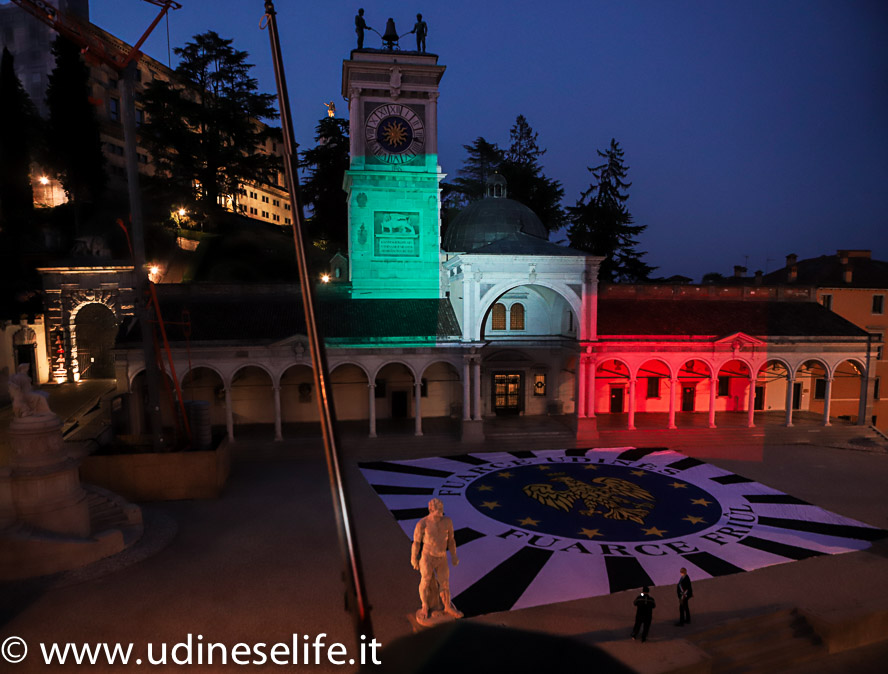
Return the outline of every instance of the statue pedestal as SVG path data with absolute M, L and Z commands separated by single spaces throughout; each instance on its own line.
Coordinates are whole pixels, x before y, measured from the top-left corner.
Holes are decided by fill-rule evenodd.
M 582 442 L 597 440 L 599 437 L 597 426 L 597 417 L 577 418 L 577 440 Z
M 454 615 L 446 613 L 442 610 L 432 610 L 430 616 L 425 616 L 421 608 L 413 614 L 408 614 L 408 619 L 412 626 L 415 633 L 421 630 L 460 619 L 462 615 Z
M 62 420 L 53 413 L 16 418 L 10 423 L 9 434 L 12 453 L 9 478 L 12 504 L 17 521 L 50 532 L 86 538 L 90 533 L 90 515 L 86 494 L 80 483 L 77 463 L 65 456 L 61 435 Z
M 462 420 L 461 431 L 461 441 L 465 443 L 479 443 L 483 442 L 485 438 L 483 428 L 483 420 Z

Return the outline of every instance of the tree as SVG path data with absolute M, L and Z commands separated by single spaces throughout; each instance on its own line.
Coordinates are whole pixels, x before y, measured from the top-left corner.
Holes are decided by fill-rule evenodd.
M 647 226 L 633 225 L 633 219 L 626 206 L 628 196 L 626 192 L 632 184 L 625 181 L 629 168 L 623 164 L 623 151 L 614 138 L 605 152 L 597 151 L 598 155 L 606 160 L 604 164 L 589 169 L 596 181 L 582 194 L 575 207 L 567 208 L 571 224 L 568 230 L 568 237 L 572 247 L 605 257 L 599 272 L 599 279 L 606 282 L 637 282 L 646 280 L 654 269 L 641 260 L 646 253 L 635 250 L 638 235 L 645 230 Z
M 458 177 L 452 182 L 452 190 L 461 195 L 465 201 L 471 201 L 483 198 L 486 192 L 486 184 L 489 177 L 501 169 L 504 158 L 504 152 L 495 143 L 491 143 L 479 136 L 472 144 L 463 146 L 468 155 Z
M 299 167 L 308 171 L 308 176 L 303 183 L 301 191 L 303 202 L 310 210 L 311 214 L 306 223 L 309 235 L 316 248 L 331 255 L 347 248 L 348 222 L 348 207 L 346 195 L 342 187 L 344 174 L 349 167 L 349 152 L 348 121 L 333 117 L 324 117 L 317 125 L 315 138 L 317 145 L 303 153 Z
M 177 82 L 153 81 L 147 88 L 143 97 L 147 121 L 142 128 L 143 137 L 155 160 L 157 181 L 170 205 L 187 204 L 200 214 L 207 215 L 220 209 L 219 196 L 230 195 L 236 207 L 238 191 L 241 184 L 269 182 L 278 169 L 277 157 L 254 151 L 267 140 L 271 132 L 260 120 L 277 118 L 273 95 L 258 93 L 257 80 L 249 75 L 252 65 L 246 62 L 248 53 L 232 48 L 233 40 L 222 38 L 212 30 L 196 36 L 182 48 L 174 49 L 181 60 L 176 69 Z
M 14 71 L 14 57 L 4 46 L 0 63 L 0 221 L 2 230 L 18 229 L 18 225 L 33 212 L 33 196 L 30 179 L 30 165 L 33 153 L 32 144 L 36 136 L 39 119 L 35 108 Z
M 57 64 L 50 75 L 47 91 L 47 104 L 49 111 L 47 142 L 47 162 L 59 179 L 68 197 L 74 204 L 75 218 L 79 220 L 83 216 L 85 205 L 99 202 L 107 182 L 107 177 L 100 139 L 100 127 L 93 102 L 90 100 L 89 71 L 81 57 L 79 48 L 73 43 L 61 36 L 55 40 L 52 50 Z
M 725 276 L 718 272 L 710 272 L 703 275 L 701 281 L 702 284 L 718 284 L 723 282 L 727 280 Z
M 505 154 L 499 169 L 507 181 L 509 197 L 527 206 L 538 215 L 549 232 L 555 231 L 566 225 L 566 217 L 561 204 L 564 195 L 564 191 L 559 181 L 546 178 L 538 159 L 547 151 L 540 148 L 537 141 L 538 133 L 534 132 L 524 116 L 519 114 L 510 132 L 510 146 Z

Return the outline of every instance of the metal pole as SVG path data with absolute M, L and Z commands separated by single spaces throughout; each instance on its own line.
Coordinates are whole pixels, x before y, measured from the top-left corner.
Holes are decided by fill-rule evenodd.
M 131 220 L 135 281 L 135 309 L 141 332 L 148 399 L 147 404 L 147 414 L 154 452 L 163 451 L 168 448 L 163 433 L 159 401 L 158 375 L 154 355 L 154 337 L 146 294 L 147 286 L 145 250 L 136 138 L 134 82 L 137 62 L 132 61 L 120 71 L 119 87 L 121 96 L 121 111 L 124 134 L 126 167 Z
M 370 639 L 373 634 L 370 613 L 346 486 L 345 476 L 342 470 L 336 433 L 334 404 L 324 346 L 317 328 L 314 296 L 305 253 L 302 206 L 299 199 L 297 166 L 291 114 L 281 54 L 275 7 L 272 0 L 266 0 L 264 4 L 274 67 L 284 144 L 284 166 L 293 215 L 293 232 L 299 281 L 301 289 L 315 383 L 318 394 L 319 413 L 341 550 L 344 561 L 348 608 L 352 608 L 357 641 L 363 637 Z

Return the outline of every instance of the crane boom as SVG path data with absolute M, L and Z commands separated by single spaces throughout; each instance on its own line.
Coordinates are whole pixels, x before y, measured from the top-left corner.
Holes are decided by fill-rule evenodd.
M 180 9 L 183 5 L 173 0 L 143 0 L 161 8 L 158 14 L 136 43 L 127 51 L 120 49 L 117 45 L 110 43 L 88 22 L 62 12 L 43 0 L 11 0 L 11 2 L 79 46 L 84 50 L 86 56 L 99 61 L 119 71 L 124 70 L 130 62 L 137 58 L 142 45 L 162 18 L 172 9 Z

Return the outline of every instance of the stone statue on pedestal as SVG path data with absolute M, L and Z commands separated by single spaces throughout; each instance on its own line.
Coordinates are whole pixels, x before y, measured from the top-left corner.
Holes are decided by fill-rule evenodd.
M 17 373 L 9 378 L 8 386 L 13 405 L 13 413 L 15 418 L 20 418 L 32 416 L 41 416 L 53 414 L 48 405 L 48 395 L 41 391 L 31 391 L 31 380 L 28 374 L 29 364 L 20 364 L 17 369 Z
M 416 616 L 417 622 L 423 625 L 431 624 L 445 615 L 456 619 L 464 615 L 456 609 L 451 600 L 447 554 L 448 549 L 454 566 L 459 564 L 457 553 L 452 520 L 444 515 L 443 504 L 437 497 L 428 503 L 429 515 L 420 520 L 415 527 L 412 549 L 412 566 L 421 573 L 419 592 L 422 605 Z

